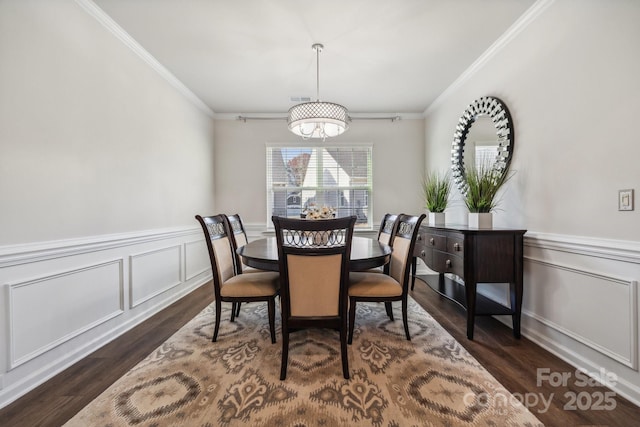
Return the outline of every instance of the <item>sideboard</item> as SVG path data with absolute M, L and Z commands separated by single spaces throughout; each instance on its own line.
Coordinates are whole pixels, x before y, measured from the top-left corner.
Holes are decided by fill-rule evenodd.
M 417 277 L 437 292 L 460 305 L 467 311 L 467 338 L 473 340 L 475 315 L 512 315 L 513 336 L 520 339 L 520 324 L 523 290 L 523 237 L 527 230 L 501 229 L 497 228 L 487 229 L 478 229 L 465 226 L 448 226 L 442 227 L 421 225 L 415 246 L 412 267 L 412 290 L 415 285 L 415 278 Z M 509 283 L 510 306 L 506 306 L 477 293 L 477 283 Z M 416 275 L 417 258 L 421 258 L 433 274 Z

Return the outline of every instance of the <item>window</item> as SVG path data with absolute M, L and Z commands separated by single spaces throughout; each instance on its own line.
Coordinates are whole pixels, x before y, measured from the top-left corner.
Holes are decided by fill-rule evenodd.
M 267 200 L 268 226 L 272 226 L 271 215 L 299 218 L 306 209 L 314 205 L 319 208 L 326 206 L 335 209 L 337 217 L 357 215 L 356 228 L 371 228 L 372 154 L 372 146 L 340 146 L 336 147 L 320 146 L 295 147 L 291 146 L 267 146 Z

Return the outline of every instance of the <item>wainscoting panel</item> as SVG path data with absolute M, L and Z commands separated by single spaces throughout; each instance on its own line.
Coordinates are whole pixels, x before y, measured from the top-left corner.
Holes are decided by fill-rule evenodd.
M 130 308 L 133 308 L 178 285 L 182 282 L 181 265 L 181 245 L 176 245 L 136 254 L 130 256 Z
M 527 232 L 524 242 L 524 283 L 525 289 L 522 318 L 522 334 L 529 339 L 578 368 L 593 373 L 595 378 L 603 370 L 615 376 L 616 380 L 612 387 L 615 392 L 640 405 L 640 388 L 638 324 L 638 309 L 640 302 L 637 288 L 640 280 L 640 242 Z M 510 326 L 510 318 L 499 318 Z
M 207 271 L 211 271 L 211 266 L 208 253 L 208 249 L 206 245 L 206 241 L 204 239 L 200 240 L 188 242 L 184 243 L 185 261 L 185 272 L 186 280 L 189 280 Z
M 0 247 L 0 380 L 0 407 L 6 405 L 174 302 L 211 279 L 201 228 L 194 225 L 111 235 L 89 236 L 77 239 L 33 243 Z M 189 267 L 185 264 L 189 254 Z
M 528 281 L 525 293 L 525 314 L 550 327 L 574 339 L 631 368 L 637 368 L 636 348 L 637 344 L 637 282 L 622 278 L 534 258 L 528 257 Z
M 9 284 L 10 367 L 14 368 L 79 335 L 97 325 L 123 313 L 123 259 L 113 260 L 37 278 Z

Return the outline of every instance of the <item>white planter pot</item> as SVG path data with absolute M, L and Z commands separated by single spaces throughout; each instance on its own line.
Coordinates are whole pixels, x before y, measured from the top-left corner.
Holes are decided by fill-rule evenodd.
M 487 229 L 492 229 L 492 212 L 486 213 L 471 213 L 471 211 L 468 215 L 468 225 L 470 228 Z
M 431 226 L 445 226 L 445 213 L 443 212 L 436 213 L 432 212 L 428 212 L 428 225 Z

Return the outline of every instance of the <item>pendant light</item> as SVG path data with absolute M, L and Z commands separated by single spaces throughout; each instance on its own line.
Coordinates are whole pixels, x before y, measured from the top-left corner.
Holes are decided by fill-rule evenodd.
M 304 139 L 315 138 L 319 138 L 324 139 L 337 136 L 343 133 L 348 129 L 351 118 L 349 117 L 347 108 L 339 104 L 328 102 L 320 101 L 319 86 L 319 55 L 323 48 L 322 44 L 317 43 L 312 45 L 312 49 L 316 50 L 317 64 L 317 100 L 314 102 L 307 102 L 296 105 L 289 109 L 288 116 L 288 127 L 290 131 Z

